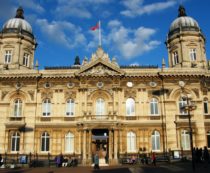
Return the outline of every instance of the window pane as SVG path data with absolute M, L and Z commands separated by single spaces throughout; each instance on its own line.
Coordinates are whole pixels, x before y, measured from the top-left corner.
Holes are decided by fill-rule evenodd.
M 152 150 L 160 150 L 160 135 L 158 131 L 154 131 L 152 134 Z
M 44 100 L 42 107 L 43 106 L 42 110 L 43 108 L 43 116 L 49 116 L 51 112 L 51 103 L 49 99 L 48 99 Z
M 208 114 L 208 101 L 204 101 L 204 113 L 207 114 Z
M 46 139 L 46 151 L 49 151 L 50 141 L 49 137 L 47 138 Z
M 65 137 L 65 150 L 66 152 L 70 152 L 73 153 L 74 149 L 74 135 L 72 133 L 68 133 Z
M 130 98 L 129 97 L 126 101 L 126 113 L 127 115 L 131 115 L 131 116 L 135 115 L 135 103 L 134 99 Z
M 131 132 L 128 132 L 127 135 L 127 151 L 130 152 L 135 152 L 136 150 L 136 137 L 135 133 Z
M 100 99 L 97 99 L 96 104 L 96 115 L 105 115 L 105 103 L 103 99 L 102 98 L 98 98 Z
M 189 134 L 186 130 L 182 132 L 181 140 L 182 148 L 185 150 L 189 150 L 190 148 L 190 135 Z
M 67 101 L 67 106 L 66 115 L 74 115 L 74 109 L 75 103 L 74 105 L 74 100 L 71 99 Z

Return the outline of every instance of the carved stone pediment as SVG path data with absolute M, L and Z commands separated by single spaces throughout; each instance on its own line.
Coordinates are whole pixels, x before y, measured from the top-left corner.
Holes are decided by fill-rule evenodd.
M 123 75 L 126 73 L 121 69 L 117 63 L 115 58 L 114 57 L 112 61 L 110 61 L 108 54 L 104 53 L 103 49 L 99 48 L 95 54 L 92 54 L 91 60 L 84 65 L 76 72 L 75 73 L 76 76 L 85 75 L 89 76 L 90 75 Z
M 115 75 L 120 73 L 118 72 L 113 70 L 101 64 L 98 65 L 93 67 L 89 69 L 88 69 L 85 71 L 79 74 L 84 75 Z

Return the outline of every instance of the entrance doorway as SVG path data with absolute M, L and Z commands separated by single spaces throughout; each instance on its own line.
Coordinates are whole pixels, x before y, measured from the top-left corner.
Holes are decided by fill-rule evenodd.
M 98 153 L 99 157 L 99 165 L 107 164 L 108 162 L 108 158 L 109 158 L 108 154 L 109 148 L 109 138 L 108 129 L 93 129 L 92 132 L 92 152 L 93 158 L 96 153 Z M 94 163 L 94 158 L 93 161 Z

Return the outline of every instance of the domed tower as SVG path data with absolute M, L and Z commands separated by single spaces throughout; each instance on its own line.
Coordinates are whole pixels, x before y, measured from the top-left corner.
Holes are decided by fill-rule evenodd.
M 36 41 L 32 32 L 32 28 L 30 24 L 25 20 L 24 19 L 24 12 L 21 6 L 17 10 L 15 18 L 10 19 L 4 24 L 2 29 L 0 33 L 0 69 L 10 69 L 8 70 L 17 69 L 33 69 L 34 57 L 34 52 L 37 45 Z
M 166 43 L 168 50 L 169 63 L 169 67 L 180 68 L 207 68 L 207 62 L 205 50 L 205 38 L 201 31 L 201 30 L 196 20 L 191 17 L 187 16 L 184 6 L 180 6 L 178 12 L 179 12 L 178 16 L 172 23 L 170 27 Z

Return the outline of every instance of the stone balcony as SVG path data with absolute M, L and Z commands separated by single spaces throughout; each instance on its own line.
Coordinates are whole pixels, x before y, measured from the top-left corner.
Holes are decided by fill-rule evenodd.
M 25 117 L 21 116 L 9 116 L 11 117 L 7 117 L 5 125 L 7 128 L 20 128 L 25 127 L 26 123 L 25 121 Z
M 47 126 L 56 125 L 62 125 L 67 126 L 70 124 L 77 126 L 75 125 L 79 124 L 99 124 L 102 122 L 106 124 L 110 124 L 125 123 L 144 124 L 160 124 L 162 123 L 162 119 L 160 115 L 156 115 L 150 116 L 152 115 L 142 116 L 134 116 L 114 115 L 84 115 L 82 116 L 37 116 L 36 119 L 36 125 L 49 125 Z

